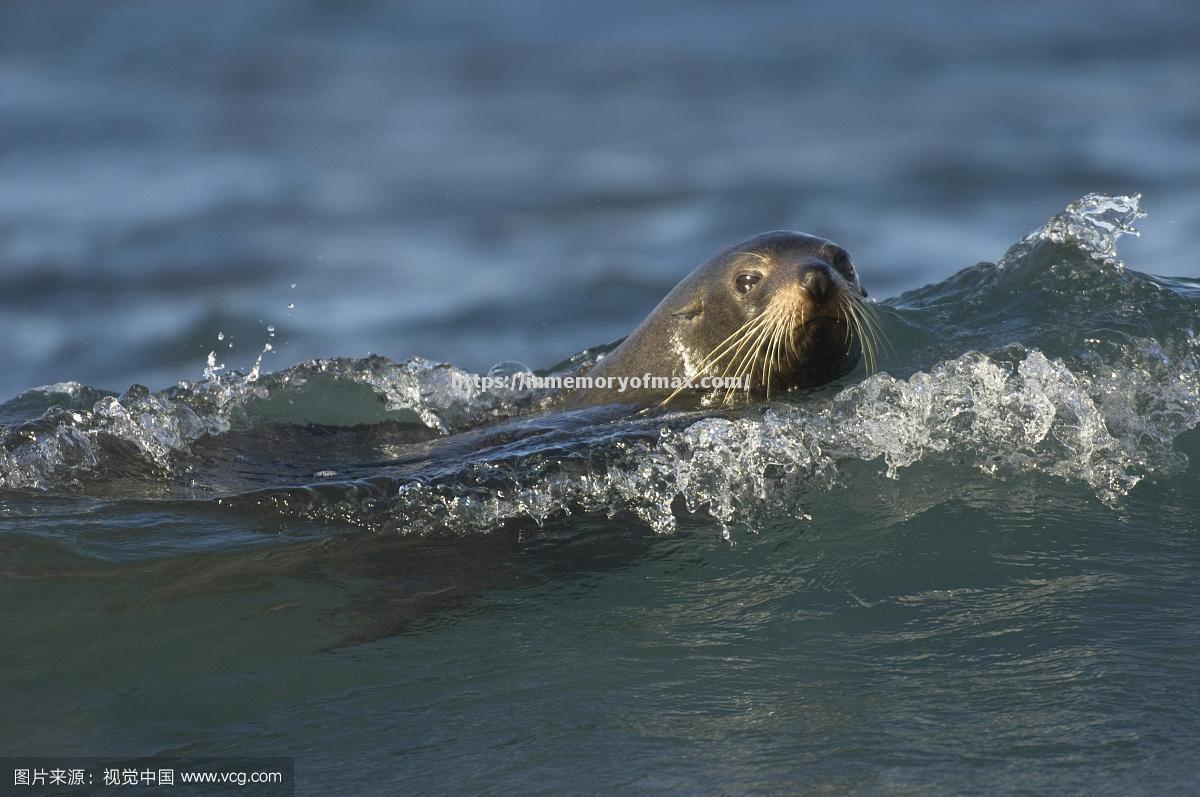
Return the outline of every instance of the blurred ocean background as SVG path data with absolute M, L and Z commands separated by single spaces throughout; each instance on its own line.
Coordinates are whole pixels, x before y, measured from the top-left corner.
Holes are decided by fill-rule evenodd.
M 589 346 L 619 338 L 687 271 L 730 242 L 772 228 L 795 228 L 836 240 L 853 254 L 873 297 L 887 297 L 1001 255 L 1009 243 L 1085 192 L 1142 193 L 1150 215 L 1125 253 L 1155 273 L 1194 274 L 1200 266 L 1200 10 L 1186 2 L 1009 3 L 991 6 L 939 2 L 751 3 L 339 3 L 215 1 L 199 3 L 5 3 L 0 10 L 0 309 L 4 322 L 0 395 L 71 379 L 120 391 L 135 381 L 157 389 L 200 374 L 213 348 L 233 367 L 248 369 L 276 327 L 274 369 L 315 356 L 418 355 L 481 371 L 504 359 L 545 367 Z
M 1200 10 L 1193 3 L 642 3 L 8 2 L 0 7 L 0 756 L 295 756 L 298 794 L 1195 794 L 1200 787 L 1200 255 Z M 861 369 L 828 387 L 738 409 L 621 419 L 602 409 L 539 415 L 540 395 L 455 389 L 451 377 L 511 360 L 542 368 L 623 337 L 687 271 L 730 242 L 775 227 L 831 237 L 851 252 L 890 341 L 878 374 Z

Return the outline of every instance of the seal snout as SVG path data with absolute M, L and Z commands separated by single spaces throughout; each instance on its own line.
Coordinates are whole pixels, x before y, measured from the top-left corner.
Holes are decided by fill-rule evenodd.
M 822 303 L 834 293 L 835 289 L 834 277 L 829 266 L 824 263 L 816 262 L 801 266 L 799 274 L 799 281 L 802 288 L 818 303 Z

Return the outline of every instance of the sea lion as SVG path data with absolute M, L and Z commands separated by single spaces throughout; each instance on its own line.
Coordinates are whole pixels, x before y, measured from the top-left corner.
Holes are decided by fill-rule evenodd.
M 843 375 L 856 366 L 865 348 L 869 366 L 873 366 L 876 323 L 849 255 L 841 247 L 825 239 L 787 230 L 759 234 L 720 252 L 685 277 L 622 343 L 583 375 L 591 378 L 591 386 L 573 391 L 564 400 L 569 407 L 614 403 L 715 406 L 739 401 L 763 399 L 792 388 L 819 385 Z M 704 377 L 735 377 L 744 383 L 738 388 L 714 387 Z

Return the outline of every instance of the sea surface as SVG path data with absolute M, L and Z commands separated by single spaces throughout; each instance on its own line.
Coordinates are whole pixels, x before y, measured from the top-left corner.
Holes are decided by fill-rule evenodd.
M 8 2 L 0 12 L 0 756 L 294 756 L 298 794 L 1196 794 L 1200 782 L 1200 147 L 1200 16 L 1187 4 L 906 5 L 690 4 L 179 3 L 78 5 Z M 693 266 L 732 241 L 774 227 L 831 237 L 851 251 L 885 333 L 878 363 L 821 388 L 728 410 L 631 417 L 603 408 L 555 412 L 542 392 L 467 388 L 454 377 L 518 368 L 567 373 L 596 361 Z
M 1186 793 L 1195 787 L 1200 724 L 1200 491 L 1196 491 L 1200 434 L 1200 280 L 1149 276 L 1116 260 L 1115 241 L 1140 215 L 1136 198 L 1088 195 L 990 262 L 876 305 L 889 348 L 881 373 L 856 373 L 829 387 L 735 410 L 624 417 L 600 410 L 542 413 L 540 394 L 486 392 L 456 384 L 454 366 L 383 358 L 315 360 L 271 374 L 219 373 L 158 392 L 135 387 L 119 395 L 71 382 L 32 390 L 0 406 L 0 537 L 6 703 L 0 734 L 15 751 L 143 755 L 295 755 L 302 793 L 530 793 L 971 792 Z M 566 370 L 595 360 L 585 351 Z

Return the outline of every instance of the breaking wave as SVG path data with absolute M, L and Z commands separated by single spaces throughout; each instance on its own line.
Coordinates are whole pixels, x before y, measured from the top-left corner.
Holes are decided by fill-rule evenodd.
M 1116 505 L 1144 479 L 1174 472 L 1187 461 L 1175 440 L 1200 422 L 1200 347 L 1195 334 L 1200 282 L 1153 277 L 1125 267 L 1117 258 L 1116 243 L 1142 214 L 1138 197 L 1088 195 L 1013 246 L 997 263 L 980 263 L 945 280 L 876 305 L 892 346 L 878 374 L 854 374 L 834 386 L 732 411 L 678 413 L 630 420 L 602 410 L 553 412 L 546 395 L 478 390 L 453 366 L 416 359 L 401 363 L 382 358 L 314 360 L 270 375 L 227 373 L 155 393 L 136 385 L 120 396 L 72 382 L 31 390 L 0 406 L 0 488 L 132 498 L 204 501 L 232 510 L 317 519 L 403 533 L 488 531 L 506 523 L 549 520 L 579 512 L 629 515 L 661 532 L 671 531 L 683 514 L 703 513 L 727 530 L 782 514 L 803 517 L 811 496 L 864 478 L 901 480 L 918 463 L 986 477 L 1041 476 L 1084 487 L 1103 502 Z M 596 352 L 585 352 L 558 368 L 573 370 L 595 361 Z

